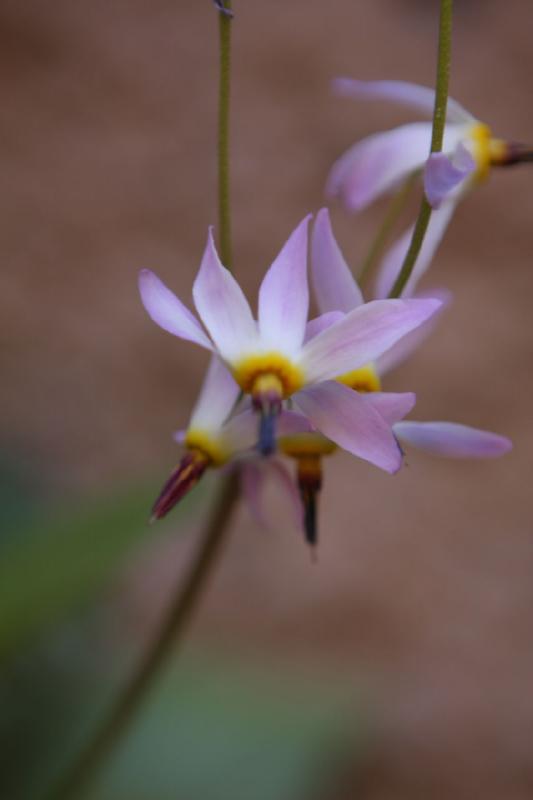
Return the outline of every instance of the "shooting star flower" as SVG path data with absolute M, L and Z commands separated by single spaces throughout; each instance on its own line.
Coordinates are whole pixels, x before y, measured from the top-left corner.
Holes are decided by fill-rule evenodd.
M 385 425 L 390 426 L 396 439 L 430 453 L 452 457 L 490 458 L 502 455 L 511 449 L 511 443 L 506 437 L 455 423 L 402 421 L 415 405 L 415 396 L 409 393 L 397 394 L 381 392 L 381 378 L 391 369 L 395 367 L 416 350 L 433 329 L 436 319 L 434 315 L 374 361 L 355 368 L 337 377 L 337 391 L 347 396 L 357 397 L 359 403 L 371 408 L 374 414 L 381 417 Z M 333 233 L 327 209 L 322 209 L 317 215 L 313 233 L 311 254 L 312 280 L 319 309 L 324 320 L 336 313 L 350 314 L 364 303 L 363 295 L 345 260 Z M 316 542 L 317 497 L 322 484 L 322 459 L 336 452 L 335 442 L 314 430 L 311 425 L 307 431 L 280 438 L 280 450 L 297 461 L 297 480 L 305 510 L 304 523 L 308 541 L 312 544 Z M 360 431 L 359 452 L 350 451 L 379 465 L 372 445 L 365 452 L 365 447 L 369 424 Z M 311 419 L 308 408 L 300 403 L 299 407 Z
M 354 393 L 347 392 L 333 379 L 350 369 L 356 369 L 374 360 L 434 314 L 442 303 L 435 299 L 381 300 L 358 306 L 341 317 L 333 315 L 307 323 L 309 300 L 307 273 L 307 217 L 297 227 L 267 272 L 260 287 L 257 322 L 237 281 L 221 263 L 210 232 L 201 265 L 193 287 L 194 304 L 207 332 L 183 303 L 151 271 L 143 270 L 140 276 L 141 299 L 150 316 L 160 327 L 181 338 L 189 340 L 217 354 L 226 365 L 241 390 L 252 398 L 252 405 L 260 417 L 259 450 L 267 456 L 275 450 L 275 423 L 281 412 L 283 401 L 292 398 L 314 426 L 345 449 L 358 453 L 361 427 L 366 427 L 373 435 L 376 457 L 383 468 L 394 473 L 402 461 L 394 437 L 378 415 L 360 403 Z
M 532 150 L 522 145 L 495 138 L 488 126 L 477 119 L 453 99 L 449 98 L 442 153 L 430 154 L 432 122 L 415 122 L 372 135 L 355 144 L 334 164 L 327 181 L 327 193 L 340 199 L 348 210 L 360 211 L 383 194 L 395 189 L 415 172 L 424 170 L 424 187 L 427 199 L 434 209 L 422 249 L 410 280 L 403 294 L 410 297 L 414 285 L 430 263 L 458 203 L 468 190 L 486 178 L 493 166 L 507 166 L 533 160 Z M 401 81 L 363 81 L 341 78 L 334 82 L 335 90 L 342 95 L 358 99 L 376 99 L 406 105 L 428 116 L 432 115 L 435 95 L 433 89 Z M 378 282 L 377 297 L 387 297 L 411 241 L 411 228 L 395 244 L 384 261 Z

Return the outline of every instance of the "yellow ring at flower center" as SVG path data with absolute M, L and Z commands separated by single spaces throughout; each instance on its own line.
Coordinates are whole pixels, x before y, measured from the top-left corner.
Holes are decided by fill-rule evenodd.
M 260 380 L 269 376 L 277 380 L 271 382 L 279 387 L 282 397 L 286 399 L 304 386 L 304 375 L 302 369 L 282 354 L 275 351 L 248 356 L 233 366 L 233 374 L 236 381 L 244 392 L 248 394 L 252 393 Z

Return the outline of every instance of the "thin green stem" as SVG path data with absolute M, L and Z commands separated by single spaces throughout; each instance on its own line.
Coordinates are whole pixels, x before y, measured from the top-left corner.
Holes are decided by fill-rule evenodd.
M 440 152 L 442 148 L 446 119 L 451 53 L 451 41 L 453 0 L 441 0 L 440 7 L 438 54 L 436 87 L 431 142 L 431 152 Z M 397 278 L 389 295 L 392 298 L 400 297 L 411 275 L 422 246 L 429 222 L 432 210 L 425 196 L 424 196 L 408 250 Z
M 130 680 L 116 700 L 108 715 L 97 729 L 86 747 L 58 785 L 46 795 L 46 800 L 78 800 L 85 788 L 127 728 L 170 654 L 182 640 L 192 614 L 202 593 L 229 531 L 229 523 L 239 496 L 239 472 L 235 468 L 222 482 L 217 499 L 208 518 L 204 537 L 183 581 L 176 589 L 158 634 Z M 220 247 L 222 262 L 229 268 L 231 264 L 231 227 L 229 197 L 229 128 L 228 123 L 230 87 L 230 34 L 231 16 L 220 10 L 219 16 L 220 58 L 218 168 Z M 226 0 L 223 8 L 230 11 L 230 1 Z
M 228 269 L 232 269 L 231 220 L 230 197 L 229 141 L 230 80 L 231 76 L 231 36 L 232 16 L 224 13 L 219 12 L 219 37 L 220 45 L 219 80 L 218 137 L 218 203 L 219 225 L 219 239 L 220 255 L 222 262 Z M 224 6 L 226 10 L 231 11 L 231 0 L 226 0 Z
M 414 171 L 403 184 L 399 190 L 393 197 L 382 223 L 377 233 L 361 266 L 358 277 L 359 284 L 363 289 L 368 280 L 370 275 L 383 253 L 386 243 L 400 216 L 405 207 L 410 194 L 416 180 L 420 172 Z
M 239 475 L 234 469 L 224 480 L 207 522 L 205 534 L 184 580 L 176 590 L 157 636 L 145 655 L 137 670 L 84 750 L 60 783 L 46 796 L 46 800 L 78 800 L 87 785 L 103 763 L 127 728 L 170 654 L 182 640 L 188 623 L 215 563 L 229 529 L 229 523 L 239 495 Z

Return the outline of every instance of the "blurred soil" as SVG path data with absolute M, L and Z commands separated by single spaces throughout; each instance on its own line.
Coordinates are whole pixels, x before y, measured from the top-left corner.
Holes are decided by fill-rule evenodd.
M 244 510 L 194 632 L 196 636 L 276 662 L 320 664 L 363 687 L 375 721 L 375 744 L 364 777 L 346 775 L 339 796 L 375 800 L 473 798 L 516 800 L 533 797 L 533 540 L 531 498 L 533 443 L 532 416 L 533 172 L 527 168 L 498 172 L 460 207 L 427 284 L 450 287 L 456 298 L 439 331 L 414 360 L 390 378 L 388 388 L 418 392 L 417 418 L 457 420 L 506 433 L 516 442 L 512 455 L 491 463 L 451 463 L 411 453 L 408 468 L 394 479 L 342 455 L 327 464 L 319 564 L 313 567 L 274 490 L 267 500 L 273 514 L 272 532 L 257 531 Z M 164 478 L 177 456 L 169 432 L 185 423 L 206 362 L 206 354 L 159 331 L 142 310 L 135 285 L 138 268 L 150 265 L 183 297 L 188 299 L 209 224 L 215 222 L 216 16 L 209 1 L 192 3 L 97 0 L 90 4 L 7 0 L 0 6 L 1 174 L 0 214 L 3 405 L 0 430 L 5 452 L 32 465 L 59 497 L 121 485 L 150 473 Z M 401 110 L 337 100 L 328 93 L 331 76 L 400 78 L 433 83 L 437 3 L 396 0 L 270 3 L 236 2 L 233 109 L 233 176 L 235 268 L 247 291 L 255 292 L 261 275 L 301 216 L 323 204 L 323 182 L 333 160 L 357 138 L 411 118 Z M 531 3 L 514 0 L 503 3 L 475 0 L 457 4 L 452 81 L 453 95 L 504 137 L 533 141 Z M 365 254 L 383 206 L 352 219 L 335 208 L 334 225 L 347 257 L 354 265 Z

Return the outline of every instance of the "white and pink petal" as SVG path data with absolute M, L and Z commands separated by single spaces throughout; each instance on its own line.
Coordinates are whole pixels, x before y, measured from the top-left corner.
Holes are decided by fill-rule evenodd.
M 315 428 L 332 441 L 349 452 L 372 463 L 391 474 L 400 468 L 402 461 L 401 452 L 390 426 L 379 412 L 372 407 L 361 395 L 349 388 L 333 381 L 327 381 L 315 386 L 307 387 L 295 396 L 295 403 L 301 412 L 306 415 Z
M 435 93 L 433 89 L 409 82 L 394 80 L 383 80 L 367 81 L 345 78 L 338 78 L 333 81 L 333 89 L 337 94 L 357 99 L 383 100 L 410 107 L 428 116 L 433 114 L 435 99 Z M 463 124 L 475 121 L 474 117 L 458 103 L 451 98 L 448 97 L 446 121 Z
M 307 216 L 296 228 L 267 272 L 262 282 L 259 293 L 258 321 L 261 340 L 264 346 L 293 355 L 297 353 L 304 339 L 309 305 L 309 295 L 307 273 L 308 229 L 310 216 Z
M 362 210 L 381 195 L 395 188 L 414 171 L 422 168 L 429 154 L 431 138 L 431 123 L 418 122 L 409 124 L 387 131 L 374 134 L 356 143 L 334 164 L 327 181 L 326 190 L 329 196 L 338 197 L 349 210 L 356 211 Z
M 193 296 L 197 311 L 214 342 L 222 358 L 231 364 L 251 351 L 256 346 L 258 339 L 257 325 L 253 317 L 248 303 L 238 283 L 232 275 L 221 263 L 214 244 L 212 230 L 210 230 L 200 269 L 193 286 Z
M 348 312 L 362 304 L 364 300 L 360 289 L 345 260 L 333 233 L 329 213 L 326 208 L 322 208 L 317 214 L 313 230 L 311 248 L 311 268 L 312 282 L 318 307 L 322 314 L 334 311 Z
M 151 319 L 158 325 L 165 330 L 180 338 L 191 341 L 207 349 L 212 350 L 213 346 L 197 319 L 172 291 L 168 289 L 162 281 L 152 271 L 145 269 L 139 273 L 139 289 L 142 302 Z
M 402 443 L 412 446 L 423 451 L 434 455 L 455 458 L 495 458 L 503 455 L 512 449 L 512 443 L 508 438 L 491 432 L 456 423 L 446 422 L 427 422 L 403 421 L 394 425 L 394 433 Z
M 374 361 L 384 352 L 394 345 L 397 341 L 431 317 L 441 306 L 440 300 L 428 299 L 394 300 L 384 300 L 367 303 L 354 310 L 309 341 L 303 348 L 301 362 L 308 384 L 330 379 Z

